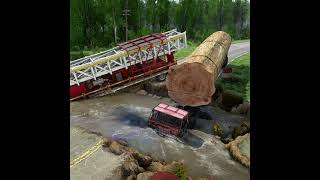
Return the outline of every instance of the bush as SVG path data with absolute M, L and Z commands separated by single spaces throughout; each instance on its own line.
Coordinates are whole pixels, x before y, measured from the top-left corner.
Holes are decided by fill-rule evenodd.
M 186 180 L 187 172 L 186 166 L 182 164 L 180 164 L 176 167 L 175 174 L 176 175 L 178 176 L 180 180 Z
M 218 123 L 214 123 L 213 126 L 213 135 L 217 136 L 221 136 L 223 133 L 223 131 L 221 127 Z

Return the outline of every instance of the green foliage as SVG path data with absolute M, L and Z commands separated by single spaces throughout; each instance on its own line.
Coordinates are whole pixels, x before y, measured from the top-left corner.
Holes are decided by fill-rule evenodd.
M 213 126 L 213 135 L 217 136 L 221 136 L 223 133 L 223 131 L 221 127 L 218 123 L 214 123 Z
M 97 47 L 103 47 L 107 48 L 112 47 L 125 40 L 125 34 L 126 20 L 123 11 L 126 7 L 126 2 L 128 2 L 128 8 L 130 11 L 128 18 L 128 38 L 130 39 L 157 32 L 163 32 L 171 29 L 176 28 L 180 31 L 187 31 L 188 40 L 192 40 L 195 42 L 200 42 L 214 32 L 220 30 L 225 31 L 231 35 L 233 39 L 248 39 L 250 31 L 249 26 L 249 19 L 250 15 L 249 8 L 249 2 L 246 0 L 226 0 L 222 1 L 218 0 L 181 0 L 179 1 L 165 0 L 76 0 L 70 0 L 70 47 L 71 51 L 81 51 L 86 47 L 91 50 Z
M 250 101 L 250 54 L 246 54 L 231 62 L 228 66 L 232 67 L 233 71 L 232 75 L 234 80 L 237 80 L 235 81 L 225 81 L 221 78 L 216 82 L 222 85 L 224 90 L 228 90 L 236 92 L 240 94 L 244 99 L 245 100 Z
M 177 166 L 175 171 L 175 175 L 176 175 L 178 176 L 180 180 L 186 180 L 187 174 L 187 170 L 185 165 L 183 164 L 181 164 Z

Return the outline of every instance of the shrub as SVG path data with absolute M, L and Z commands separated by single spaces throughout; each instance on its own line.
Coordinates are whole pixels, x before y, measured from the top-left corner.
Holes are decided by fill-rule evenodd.
M 221 136 L 223 133 L 223 131 L 221 127 L 218 123 L 214 123 L 213 126 L 213 135 L 217 136 Z
M 180 180 L 186 180 L 187 172 L 186 166 L 182 164 L 178 164 L 180 165 L 177 165 L 175 172 L 176 173 L 174 174 L 178 176 Z

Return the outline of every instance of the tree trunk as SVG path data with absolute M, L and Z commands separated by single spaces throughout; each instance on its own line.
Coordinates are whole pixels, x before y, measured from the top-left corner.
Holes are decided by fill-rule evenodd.
M 218 31 L 209 36 L 204 42 L 202 42 L 186 60 L 183 64 L 170 67 L 168 74 L 166 83 L 168 91 L 168 95 L 174 100 L 182 105 L 195 106 L 206 105 L 210 103 L 212 98 L 211 97 L 215 91 L 215 82 L 218 76 L 223 64 L 228 51 L 231 44 L 231 38 L 226 32 Z

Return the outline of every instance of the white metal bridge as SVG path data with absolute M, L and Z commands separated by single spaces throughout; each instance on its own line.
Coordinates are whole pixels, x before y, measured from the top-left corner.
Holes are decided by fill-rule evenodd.
M 118 46 L 108 50 L 76 60 L 70 62 L 70 86 L 77 85 L 81 83 L 92 79 L 95 80 L 99 77 L 106 74 L 111 74 L 115 71 L 124 68 L 128 69 L 128 67 L 137 63 L 143 63 L 143 61 L 147 61 L 154 58 L 156 56 L 162 56 L 178 50 L 187 47 L 186 31 L 182 33 L 174 29 L 167 32 L 162 33 L 165 37 L 162 41 L 158 39 L 143 43 L 142 47 L 131 49 L 123 49 L 123 47 Z

